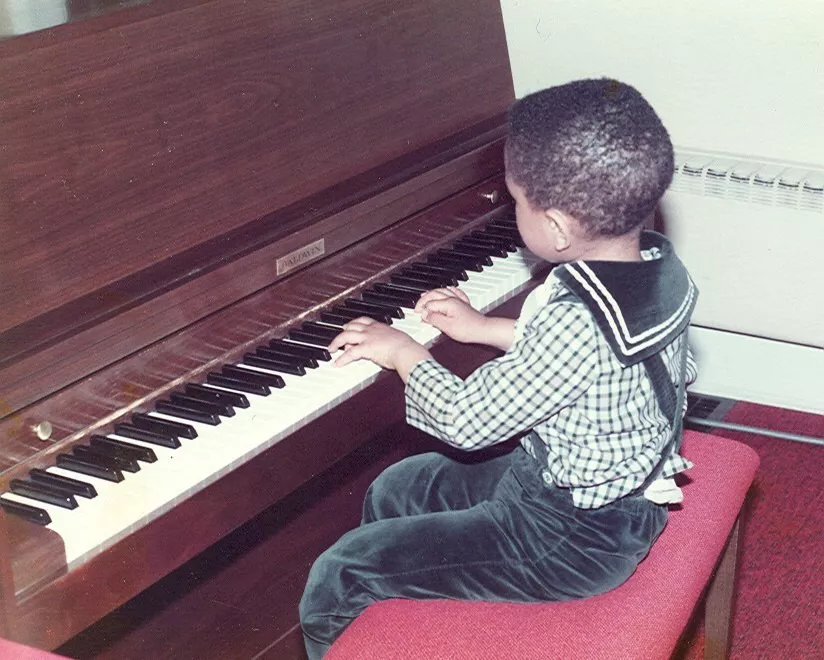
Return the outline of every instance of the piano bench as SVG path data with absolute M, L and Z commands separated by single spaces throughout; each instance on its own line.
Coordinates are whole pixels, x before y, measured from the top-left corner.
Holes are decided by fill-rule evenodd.
M 65 660 L 64 656 L 55 654 L 48 651 L 42 650 L 9 640 L 0 638 L 0 659 L 7 660 Z
M 760 460 L 752 448 L 735 441 L 693 431 L 685 431 L 682 453 L 694 463 L 684 488 L 684 503 L 670 512 L 669 522 L 647 557 L 628 581 L 611 592 L 579 601 L 526 604 L 440 600 L 420 601 L 396 599 L 374 603 L 339 637 L 326 656 L 327 660 L 408 659 L 470 660 L 512 658 L 657 660 L 671 657 L 698 604 L 703 600 L 705 623 L 705 658 L 727 658 L 735 577 L 740 514 Z

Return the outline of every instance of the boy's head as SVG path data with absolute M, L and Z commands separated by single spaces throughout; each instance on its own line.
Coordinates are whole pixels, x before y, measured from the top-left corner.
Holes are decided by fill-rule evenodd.
M 593 79 L 573 82 L 534 93 L 515 102 L 509 113 L 509 136 L 506 148 L 507 177 L 521 189 L 530 209 L 537 211 L 556 209 L 573 218 L 588 237 L 619 237 L 641 226 L 650 216 L 671 181 L 673 173 L 673 149 L 668 133 L 652 108 L 635 88 L 611 79 Z

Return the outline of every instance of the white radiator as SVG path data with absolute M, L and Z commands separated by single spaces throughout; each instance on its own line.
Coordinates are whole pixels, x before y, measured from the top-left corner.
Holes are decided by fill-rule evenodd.
M 824 413 L 824 168 L 731 155 L 678 149 L 673 184 L 661 204 L 659 227 L 670 237 L 701 291 L 693 322 L 700 330 L 692 334 L 701 358 L 702 375 L 693 390 Z

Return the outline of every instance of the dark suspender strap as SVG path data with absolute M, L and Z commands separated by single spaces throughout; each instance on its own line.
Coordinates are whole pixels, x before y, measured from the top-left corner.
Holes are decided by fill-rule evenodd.
M 686 367 L 688 350 L 687 329 L 683 333 L 677 391 L 672 382 L 659 352 L 647 358 L 643 362 L 651 381 L 659 405 L 666 418 L 672 420 L 672 430 L 670 439 L 662 450 L 660 459 L 654 468 L 636 492 L 643 492 L 659 477 L 668 458 L 679 450 L 681 446 L 683 418 L 682 412 L 686 386 Z

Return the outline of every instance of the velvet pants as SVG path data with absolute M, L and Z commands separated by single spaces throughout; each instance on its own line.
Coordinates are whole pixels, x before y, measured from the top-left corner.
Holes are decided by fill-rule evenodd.
M 519 446 L 513 452 L 484 461 L 457 460 L 434 452 L 410 457 L 386 469 L 371 485 L 365 497 L 361 526 L 347 533 L 313 563 L 300 606 L 300 618 L 309 660 L 321 658 L 344 629 L 371 603 L 389 598 L 470 600 L 522 602 L 570 600 L 603 593 L 626 581 L 666 524 L 666 508 L 648 501 L 640 494 L 630 495 L 603 507 L 589 510 L 574 507 L 568 490 L 544 484 L 540 464 Z

